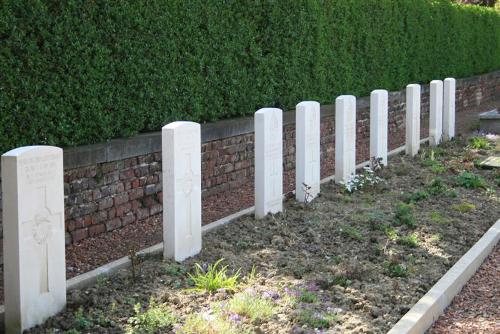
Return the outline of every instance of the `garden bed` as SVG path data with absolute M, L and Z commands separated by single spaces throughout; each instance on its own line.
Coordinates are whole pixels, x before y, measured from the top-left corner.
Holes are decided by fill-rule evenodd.
M 247 216 L 204 235 L 202 253 L 180 264 L 154 257 L 135 259 L 139 263 L 109 279 L 101 278 L 94 287 L 81 291 L 72 291 L 68 296 L 68 305 L 66 311 L 29 332 L 36 333 L 45 332 L 49 329 L 77 332 L 110 333 L 129 331 L 143 332 L 210 333 L 313 333 L 317 331 L 351 333 L 385 333 L 467 251 L 500 216 L 499 193 L 500 174 L 496 169 L 476 169 L 474 162 L 498 150 L 499 141 L 487 148 L 476 142 L 475 150 L 465 145 L 469 142 L 459 139 L 433 150 L 426 148 L 415 160 L 401 155 L 390 160 L 390 167 L 376 173 L 385 181 L 349 195 L 341 186 L 329 183 L 322 186 L 322 196 L 305 206 L 292 200 L 285 201 L 285 212 L 259 221 Z M 197 262 L 204 268 L 220 259 L 228 266 L 228 276 L 239 272 L 238 280 L 228 282 L 226 287 L 210 292 L 194 289 L 189 273 L 194 274 Z

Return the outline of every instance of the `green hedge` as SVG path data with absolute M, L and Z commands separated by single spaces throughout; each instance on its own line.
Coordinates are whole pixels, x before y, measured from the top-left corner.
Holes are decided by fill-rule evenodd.
M 463 77 L 500 69 L 500 15 L 492 9 L 452 4 L 449 0 L 260 0 L 162 0 L 66 0 L 2 0 L 0 6 L 0 152 L 22 145 L 39 143 L 66 146 L 99 142 L 113 137 L 128 136 L 144 131 L 158 130 L 169 121 L 184 119 L 202 122 L 251 114 L 261 106 L 293 107 L 299 101 L 312 99 L 329 104 L 340 94 L 366 95 L 374 88 L 398 90 L 411 82 L 423 82 L 448 76 Z

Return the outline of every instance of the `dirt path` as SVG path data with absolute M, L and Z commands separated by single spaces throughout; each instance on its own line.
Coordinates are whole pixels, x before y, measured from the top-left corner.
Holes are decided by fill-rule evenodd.
M 428 332 L 430 334 L 453 334 L 482 333 L 487 334 L 500 333 L 500 246 L 498 245 L 485 261 L 477 272 L 466 285 L 460 293 Z

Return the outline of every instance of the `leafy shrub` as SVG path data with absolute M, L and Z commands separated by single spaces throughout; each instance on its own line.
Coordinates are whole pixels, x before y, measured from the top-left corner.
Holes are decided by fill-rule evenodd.
M 415 227 L 416 225 L 416 220 L 413 213 L 413 205 L 404 203 L 398 203 L 395 208 L 395 223 L 398 225 L 406 225 L 409 227 Z
M 0 74 L 0 152 L 25 144 L 47 144 L 65 146 L 101 142 L 109 138 L 133 135 L 139 132 L 157 130 L 170 121 L 182 119 L 203 122 L 252 114 L 260 106 L 294 107 L 301 100 L 317 100 L 322 103 L 331 103 L 333 96 L 346 93 L 363 96 L 378 86 L 390 90 L 400 89 L 410 82 L 423 82 L 447 76 L 462 77 L 500 69 L 499 47 L 500 16 L 494 9 L 454 5 L 449 0 L 363 0 L 334 0 L 234 2 L 214 1 L 177 1 L 149 0 L 146 5 L 140 1 L 33 1 L 4 0 L 0 4 Z
M 171 328 L 175 322 L 176 318 L 167 304 L 156 304 L 152 302 L 147 310 L 142 311 L 142 307 L 139 303 L 134 306 L 134 310 L 136 314 L 128 319 L 128 324 L 127 333 L 157 333 L 160 329 L 164 331 Z
M 193 282 L 196 290 L 204 290 L 210 292 L 214 292 L 219 289 L 223 288 L 234 291 L 236 289 L 237 283 L 239 276 L 239 270 L 233 275 L 228 276 L 227 271 L 228 266 L 219 267 L 223 259 L 220 259 L 213 264 L 209 264 L 205 270 L 200 264 L 196 263 L 195 266 L 195 270 L 194 274 L 188 274 L 189 277 Z
M 483 137 L 476 136 L 469 138 L 469 146 L 474 149 L 489 149 L 490 147 L 490 145 L 487 139 Z
M 269 319 L 273 315 L 274 309 L 272 302 L 270 300 L 248 292 L 241 292 L 243 293 L 236 294 L 229 302 L 227 306 L 228 311 L 245 317 L 254 322 L 260 322 Z
M 480 176 L 467 171 L 464 171 L 456 177 L 456 184 L 459 186 L 466 188 L 485 188 L 486 186 L 486 181 Z

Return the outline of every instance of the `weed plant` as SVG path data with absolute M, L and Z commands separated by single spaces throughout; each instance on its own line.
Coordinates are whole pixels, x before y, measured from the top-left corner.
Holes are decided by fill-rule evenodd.
M 486 138 L 478 136 L 474 136 L 469 139 L 469 147 L 473 149 L 488 149 L 490 148 L 490 144 Z
M 416 234 L 411 234 L 409 235 L 400 237 L 397 241 L 400 244 L 411 248 L 415 248 L 419 246 L 420 240 Z
M 221 266 L 223 259 L 220 259 L 213 264 L 208 265 L 205 270 L 199 263 L 195 263 L 195 270 L 194 274 L 187 273 L 189 277 L 193 282 L 196 290 L 208 291 L 208 292 L 212 293 L 222 288 L 232 291 L 236 290 L 240 273 L 240 269 L 234 275 L 228 275 L 227 270 L 228 266 Z
M 167 304 L 158 304 L 151 302 L 148 309 L 146 311 L 142 311 L 142 307 L 140 303 L 136 304 L 134 307 L 135 316 L 130 317 L 127 322 L 128 322 L 127 333 L 156 333 L 160 331 L 166 331 L 172 328 L 177 319 L 173 314 L 170 308 Z
M 214 315 L 209 318 L 201 314 L 194 314 L 187 317 L 185 321 L 183 326 L 174 333 L 179 334 L 249 334 L 254 332 L 243 329 L 235 323 L 219 315 Z
M 388 261 L 384 263 L 386 268 L 387 274 L 391 277 L 406 277 L 408 273 L 408 268 L 406 265 L 392 261 Z
M 340 231 L 343 236 L 348 237 L 354 240 L 359 241 L 363 240 L 364 238 L 360 230 L 355 227 L 347 225 L 343 225 L 340 227 Z
M 475 205 L 468 202 L 463 202 L 461 203 L 452 205 L 452 209 L 461 213 L 465 213 L 474 211 L 476 208 L 476 206 Z
M 395 208 L 395 221 L 396 225 L 405 225 L 412 228 L 416 227 L 416 220 L 414 216 L 413 209 L 414 209 L 413 205 L 404 203 L 398 203 Z
M 471 172 L 465 171 L 461 173 L 455 178 L 455 180 L 457 185 L 466 188 L 470 189 L 479 188 L 486 188 L 486 181 L 482 177 Z
M 334 314 L 327 314 L 307 309 L 302 309 L 297 312 L 297 319 L 299 323 L 304 326 L 318 330 L 322 329 L 326 329 L 334 325 L 339 322 L 339 318 Z
M 241 292 L 243 293 L 236 294 L 229 302 L 227 306 L 227 310 L 232 313 L 248 318 L 251 322 L 255 323 L 259 323 L 272 317 L 274 311 L 274 307 L 272 303 L 269 299 L 261 297 L 255 293 L 245 292 Z

